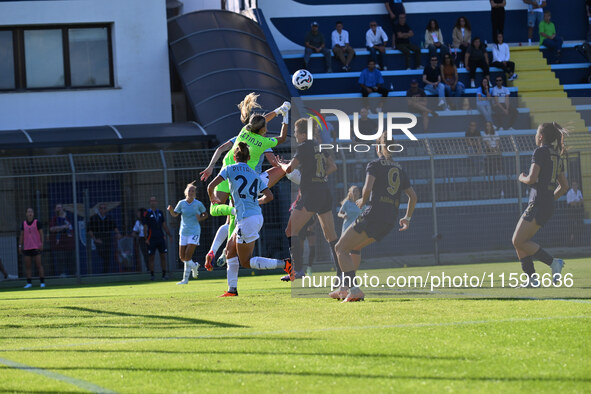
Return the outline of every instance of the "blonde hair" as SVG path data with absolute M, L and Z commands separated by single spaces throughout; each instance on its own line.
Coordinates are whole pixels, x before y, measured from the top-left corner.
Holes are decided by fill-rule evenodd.
M 185 189 L 184 192 L 185 197 L 187 198 L 188 196 L 189 189 L 192 187 L 197 187 L 196 185 L 196 181 L 194 181 L 192 182 L 187 184 Z
M 258 104 L 257 100 L 259 96 L 253 92 L 245 96 L 245 98 L 237 105 L 240 111 L 241 115 L 241 121 L 244 125 L 248 122 L 252 112 L 255 109 L 259 109 L 262 107 Z
M 301 118 L 297 120 L 294 125 L 295 131 L 297 134 L 307 133 L 307 130 L 308 118 Z
M 343 201 L 342 199 L 341 205 L 343 205 L 348 201 L 350 201 L 355 202 L 354 197 L 354 191 L 357 190 L 361 191 L 359 187 L 359 186 L 354 185 L 349 188 L 346 198 Z

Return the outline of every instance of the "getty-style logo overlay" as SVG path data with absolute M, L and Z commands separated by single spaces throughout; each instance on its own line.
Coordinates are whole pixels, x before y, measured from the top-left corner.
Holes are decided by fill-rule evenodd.
M 417 125 L 417 119 L 415 115 L 411 113 L 401 112 L 378 112 L 378 126 L 374 133 L 366 134 L 359 130 L 359 113 L 355 111 L 351 117 L 346 112 L 336 109 L 320 109 L 320 112 L 306 107 L 308 117 L 307 132 L 307 138 L 310 140 L 314 139 L 314 125 L 316 124 L 319 130 L 330 130 L 324 114 L 331 114 L 337 118 L 338 130 L 337 139 L 341 141 L 373 141 L 373 144 L 359 143 L 355 142 L 348 144 L 340 144 L 320 143 L 320 150 L 327 150 L 363 152 L 367 152 L 378 144 L 374 142 L 386 131 L 388 141 L 394 141 L 393 136 L 394 133 L 400 131 L 406 135 L 411 141 L 418 141 L 417 137 L 409 130 Z M 400 152 L 404 149 L 402 145 L 397 143 L 387 144 L 388 150 L 392 152 Z M 406 122 L 401 123 L 401 120 L 406 120 Z M 351 126 L 351 118 L 353 125 Z

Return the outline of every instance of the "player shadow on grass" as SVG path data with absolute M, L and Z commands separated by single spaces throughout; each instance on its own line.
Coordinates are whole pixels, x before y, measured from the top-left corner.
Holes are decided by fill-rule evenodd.
M 248 326 L 214 321 L 177 316 L 155 315 L 148 315 L 127 313 L 123 312 L 107 311 L 96 309 L 85 308 L 79 307 L 65 306 L 59 308 L 83 312 L 87 312 L 97 314 L 102 314 L 125 317 L 136 317 L 165 320 L 166 322 L 175 321 L 197 325 L 206 325 L 223 328 L 248 328 Z
M 297 376 L 310 377 L 314 376 L 336 378 L 383 379 L 413 380 L 452 381 L 469 381 L 486 382 L 490 381 L 497 382 L 501 381 L 508 382 L 524 382 L 528 381 L 547 382 L 591 382 L 591 378 L 575 377 L 569 376 L 559 377 L 537 376 L 521 376 L 517 377 L 489 376 L 474 377 L 466 376 L 438 376 L 414 375 L 378 374 L 357 373 L 345 372 L 323 372 L 319 371 L 311 372 L 301 372 L 281 370 L 273 371 L 236 370 L 226 369 L 208 369 L 201 366 L 196 366 L 192 368 L 184 367 L 175 368 L 167 367 L 156 367 L 152 368 L 138 367 L 102 367 L 98 366 L 76 367 L 53 367 L 47 367 L 53 371 L 72 371 L 80 370 L 130 372 L 192 372 L 208 374 L 260 375 L 287 376 Z

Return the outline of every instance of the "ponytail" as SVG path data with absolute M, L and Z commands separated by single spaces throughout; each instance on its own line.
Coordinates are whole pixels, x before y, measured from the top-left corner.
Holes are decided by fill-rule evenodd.
M 234 157 L 236 162 L 240 162 L 245 163 L 249 160 L 250 155 L 249 146 L 244 142 L 239 142 L 237 146 L 234 150 Z
M 266 121 L 264 116 L 259 114 L 255 114 L 250 117 L 250 121 L 249 122 L 245 127 L 249 132 L 252 132 L 258 134 L 260 133 L 258 132 L 266 126 Z
M 252 92 L 245 97 L 238 105 L 241 115 L 241 122 L 245 125 L 248 121 L 251 116 L 252 110 L 262 108 L 257 102 L 259 95 Z
M 563 156 L 566 152 L 566 148 L 564 139 L 567 134 L 568 136 L 568 129 L 561 127 L 556 121 L 551 123 L 543 123 L 540 127 L 540 132 L 542 136 L 544 144 L 552 144 L 556 142 L 555 150 Z

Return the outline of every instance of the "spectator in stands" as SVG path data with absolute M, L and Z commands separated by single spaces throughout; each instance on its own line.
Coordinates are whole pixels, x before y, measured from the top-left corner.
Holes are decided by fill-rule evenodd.
M 551 12 L 547 10 L 544 14 L 544 21 L 539 24 L 540 45 L 544 45 L 549 50 L 548 57 L 549 61 L 559 63 L 560 61 L 561 51 L 563 43 L 563 38 L 558 36 L 557 37 L 555 25 L 551 21 Z
M 464 88 L 463 83 L 459 81 L 459 78 L 456 65 L 452 62 L 451 55 L 448 53 L 444 55 L 444 60 L 441 66 L 441 71 L 442 81 L 444 85 L 445 91 L 445 95 L 456 98 L 452 103 L 453 108 L 455 109 L 460 107 L 459 97 L 463 96 Z
M 387 69 L 384 64 L 384 57 L 386 49 L 386 45 L 388 40 L 387 36 L 381 26 L 378 26 L 376 21 L 371 21 L 369 25 L 370 27 L 366 33 L 366 47 L 370 54 L 370 59 L 371 59 L 378 63 L 378 69 L 385 70 Z
M 54 275 L 64 277 L 74 272 L 68 268 L 75 266 L 75 240 L 72 223 L 68 218 L 62 204 L 59 203 L 55 205 L 55 215 L 51 218 L 49 230 L 49 236 L 50 246 L 54 269 Z
M 375 60 L 369 59 L 367 68 L 362 71 L 359 78 L 359 82 L 361 89 L 362 97 L 364 97 L 364 106 L 368 108 L 368 102 L 367 98 L 370 93 L 376 92 L 382 95 L 382 98 L 379 105 L 376 109 L 376 112 L 380 112 L 385 101 L 385 97 L 387 97 L 389 92 L 387 88 L 384 87 L 384 80 L 380 71 L 376 69 Z
M 528 14 L 527 18 L 528 30 L 528 44 L 531 45 L 533 36 L 533 30 L 536 25 L 541 23 L 543 19 L 543 9 L 546 5 L 546 0 L 523 0 L 524 3 L 528 5 Z
M 497 43 L 498 33 L 503 34 L 504 32 L 505 12 L 506 0 L 490 0 L 491 9 L 492 37 L 493 42 Z
M 386 9 L 389 15 L 390 24 L 393 31 L 392 42 L 393 50 L 398 38 L 396 35 L 395 28 L 398 17 L 398 24 L 400 21 L 400 15 L 406 14 L 405 8 L 401 0 L 388 0 L 385 4 Z
M 500 130 L 507 129 L 513 129 L 512 127 L 517 117 L 517 110 L 516 105 L 511 105 L 510 92 L 507 87 L 503 87 L 503 78 L 499 75 L 496 79 L 496 84 L 492 89 L 491 93 L 493 105 L 493 114 L 495 119 L 495 123 L 499 128 Z
M 132 235 L 135 241 L 135 248 L 136 252 L 137 260 L 143 259 L 145 266 L 149 271 L 148 259 L 148 255 L 147 246 L 145 242 L 144 227 L 143 222 L 144 212 L 147 210 L 144 208 L 139 208 L 136 212 L 136 220 L 132 231 Z M 141 267 L 141 263 L 138 261 L 138 268 Z
M 580 236 L 583 232 L 584 204 L 584 200 L 577 181 L 573 181 L 570 189 L 567 194 L 568 219 L 570 226 L 570 243 L 573 245 L 580 240 Z
M 437 50 L 438 48 L 442 54 L 450 52 L 448 48 L 444 43 L 443 36 L 438 24 L 435 19 L 431 19 L 428 24 L 425 31 L 425 48 L 428 48 L 430 57 L 437 56 Z
M 315 20 L 311 25 L 311 30 L 307 34 L 305 40 L 304 68 L 308 69 L 309 62 L 311 57 L 312 53 L 323 53 L 325 60 L 325 72 L 332 72 L 331 63 L 331 57 L 330 50 L 326 46 L 324 35 L 319 30 L 319 25 Z
M 588 27 L 586 36 L 586 40 L 587 42 L 591 42 L 591 0 L 586 0 L 585 8 L 586 10 L 588 21 Z
M 113 256 L 113 251 L 112 247 L 113 241 L 112 237 L 114 233 L 117 240 L 121 238 L 120 232 L 112 219 L 107 214 L 107 205 L 104 203 L 100 203 L 98 207 L 98 211 L 96 215 L 92 216 L 89 221 L 88 232 L 90 236 L 93 240 L 96 246 L 97 251 L 102 261 L 101 273 L 105 273 L 109 272 L 111 263 Z
M 405 93 L 408 98 L 408 107 L 411 112 L 421 113 L 423 120 L 423 125 L 424 131 L 428 131 L 429 121 L 429 114 L 435 117 L 439 115 L 436 112 L 429 109 L 426 95 L 423 89 L 419 88 L 418 80 L 415 79 L 411 80 L 410 89 Z
M 464 67 L 464 63 L 465 55 L 467 50 L 470 46 L 471 42 L 471 27 L 468 19 L 464 16 L 460 16 L 457 20 L 454 28 L 452 32 L 452 39 L 453 37 L 452 47 L 454 48 L 454 52 L 456 56 L 456 64 L 459 64 L 459 67 Z M 458 58 L 458 51 L 460 52 L 459 59 Z
M 471 45 L 466 52 L 464 63 L 469 74 L 470 81 L 470 85 L 473 89 L 475 86 L 475 75 L 477 67 L 480 67 L 483 71 L 484 77 L 486 80 L 490 80 L 489 73 L 489 62 L 488 55 L 485 48 L 482 47 L 481 42 L 479 37 L 474 37 Z
M 478 130 L 476 121 L 470 121 L 468 130 L 465 133 L 467 151 L 470 155 L 473 167 L 473 173 L 483 175 L 484 171 L 484 158 L 482 155 L 483 150 L 481 143 L 482 143 L 481 134 Z
M 438 60 L 436 56 L 431 56 L 429 64 L 424 68 L 423 73 L 422 79 L 425 87 L 425 91 L 431 94 L 439 96 L 439 107 L 446 108 L 445 97 L 445 86 L 442 82 L 441 77 L 441 69 L 438 65 Z
M 489 121 L 492 125 L 492 107 L 490 101 L 491 96 L 490 91 L 488 78 L 487 80 L 486 76 L 481 82 L 481 86 L 477 89 L 476 96 L 476 105 L 478 110 L 488 123 Z
M 486 153 L 488 153 L 487 157 L 488 167 L 488 174 L 493 174 L 501 172 L 500 137 L 495 131 L 494 125 L 490 122 L 487 121 L 485 125 L 485 132 L 482 138 L 484 145 L 484 149 Z
M 508 44 L 504 43 L 503 33 L 499 33 L 497 36 L 497 43 L 492 45 L 493 61 L 491 64 L 493 67 L 497 67 L 502 69 L 507 75 L 509 81 L 516 79 L 519 75 L 514 73 L 515 69 L 515 63 L 510 60 L 510 50 Z
M 359 132 L 365 135 L 375 134 L 378 128 L 377 121 L 368 117 L 369 112 L 368 108 L 364 107 L 360 109 L 358 124 L 358 128 Z M 357 142 L 365 142 L 359 139 L 355 136 Z
M 410 42 L 410 38 L 414 36 L 414 33 L 410 27 L 406 22 L 406 14 L 398 14 L 398 21 L 399 23 L 394 26 L 393 43 L 393 50 L 395 41 L 395 48 L 399 50 L 404 54 L 405 60 L 405 68 L 410 70 L 410 56 L 411 50 L 414 54 L 415 64 L 415 69 L 419 69 L 421 66 L 421 61 L 420 57 L 421 55 L 420 48 L 416 45 Z
M 342 68 L 343 71 L 349 71 L 350 69 L 349 65 L 355 56 L 355 50 L 351 46 L 349 42 L 349 32 L 343 29 L 343 24 L 341 21 L 337 21 L 335 30 L 331 33 L 333 52 L 343 65 Z
M 28 289 L 32 287 L 32 260 L 34 259 L 40 278 L 40 287 L 45 288 L 44 278 L 45 278 L 44 268 L 42 264 L 41 255 L 43 248 L 44 236 L 42 223 L 35 218 L 33 208 L 28 208 L 26 211 L 26 218 L 22 223 L 20 227 L 19 246 L 18 252 L 23 255 L 23 261 L 25 265 L 25 271 L 27 280 L 27 284 L 23 288 Z

